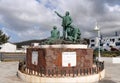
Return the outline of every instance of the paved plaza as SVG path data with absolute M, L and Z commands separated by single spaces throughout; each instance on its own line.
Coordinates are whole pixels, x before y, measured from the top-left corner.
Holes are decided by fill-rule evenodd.
M 17 77 L 16 72 L 17 74 L 18 62 L 0 62 L 0 83 L 27 83 L 25 82 L 24 82 L 20 79 Z M 111 60 L 113 59 L 111 59 L 105 58 L 104 61 L 105 59 L 105 64 L 106 74 L 104 79 L 99 82 L 95 82 L 98 83 L 120 83 L 120 64 L 113 64 Z
M 105 74 L 105 78 L 99 82 L 95 82 L 98 83 L 120 83 L 120 63 L 116 63 L 115 65 L 115 63 L 113 64 L 112 58 L 103 58 L 105 62 L 105 67 L 106 73 Z
M 0 83 L 26 83 L 22 81 L 22 80 L 17 77 L 16 72 L 17 74 L 18 62 L 0 62 Z

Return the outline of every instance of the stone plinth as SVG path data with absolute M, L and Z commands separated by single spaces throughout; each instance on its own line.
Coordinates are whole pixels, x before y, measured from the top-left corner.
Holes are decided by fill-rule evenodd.
M 92 49 L 88 49 L 87 46 L 88 45 L 41 45 L 40 47 L 34 48 L 28 48 L 27 51 L 27 61 L 26 59 L 27 63 L 26 61 L 27 65 L 26 63 L 27 68 L 37 71 L 40 70 L 40 67 L 46 68 L 55 67 L 65 67 L 61 64 L 63 63 L 62 59 L 64 51 L 65 52 L 71 53 L 71 52 L 75 53 L 76 63 L 74 67 L 85 68 L 92 67 L 93 63 L 93 51 Z M 32 63 L 32 61 L 33 59 L 31 58 L 34 58 L 32 54 L 33 51 L 38 52 L 37 60 L 39 61 L 35 62 L 35 64 Z M 67 65 L 70 67 L 72 67 L 71 64 L 71 63 Z

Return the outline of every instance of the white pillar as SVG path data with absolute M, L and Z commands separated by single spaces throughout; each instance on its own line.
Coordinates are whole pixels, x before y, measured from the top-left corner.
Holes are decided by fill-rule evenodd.
M 98 35 L 98 60 L 100 61 L 101 60 L 100 57 L 101 59 L 100 48 L 100 27 L 99 29 L 96 23 L 96 28 L 95 26 L 94 31 L 96 31 Z
M 99 40 L 98 45 L 98 57 L 100 58 L 98 58 L 100 62 L 101 57 L 100 50 L 100 30 L 98 30 L 98 42 Z

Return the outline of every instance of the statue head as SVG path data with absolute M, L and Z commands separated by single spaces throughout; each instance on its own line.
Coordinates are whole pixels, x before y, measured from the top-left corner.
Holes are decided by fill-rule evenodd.
M 66 11 L 66 16 L 69 15 L 69 11 Z
M 58 28 L 56 27 L 55 25 L 53 28 L 54 30 Z

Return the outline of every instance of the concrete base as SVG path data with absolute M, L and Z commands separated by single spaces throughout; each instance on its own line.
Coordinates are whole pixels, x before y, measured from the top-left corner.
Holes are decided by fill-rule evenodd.
M 71 77 L 41 77 L 30 75 L 25 74 L 20 72 L 19 70 L 18 72 L 18 76 L 23 80 L 27 82 L 34 83 L 90 83 L 98 81 L 105 77 L 105 68 L 104 70 L 97 74 L 85 76 Z
M 89 47 L 87 45 L 83 44 L 58 44 L 56 45 L 41 45 L 38 47 L 43 48 L 76 48 L 87 49 Z

